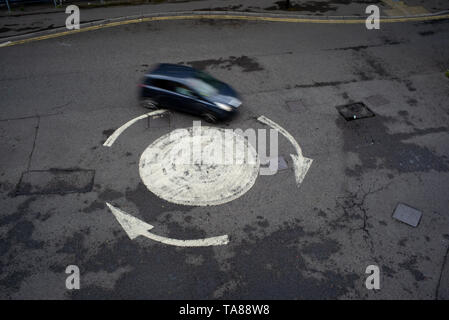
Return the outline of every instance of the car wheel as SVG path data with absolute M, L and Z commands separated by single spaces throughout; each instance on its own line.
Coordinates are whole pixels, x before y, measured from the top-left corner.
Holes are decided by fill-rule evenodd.
M 157 102 L 150 98 L 145 98 L 141 100 L 141 105 L 146 108 L 149 109 L 158 109 L 158 106 Z
M 217 121 L 217 117 L 214 115 L 210 113 L 207 113 L 203 114 L 203 119 L 207 122 L 212 123 L 216 123 Z

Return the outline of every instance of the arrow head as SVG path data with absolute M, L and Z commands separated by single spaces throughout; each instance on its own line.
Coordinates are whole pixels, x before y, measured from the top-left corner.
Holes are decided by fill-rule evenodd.
M 132 240 L 141 235 L 146 235 L 147 231 L 152 229 L 154 227 L 151 225 L 146 223 L 139 219 L 132 216 L 117 208 L 106 202 L 106 204 L 115 217 L 129 237 Z
M 294 169 L 296 182 L 298 186 L 302 183 L 303 180 L 313 161 L 312 159 L 303 157 L 303 156 L 291 154 L 290 153 L 291 159 L 292 157 Z

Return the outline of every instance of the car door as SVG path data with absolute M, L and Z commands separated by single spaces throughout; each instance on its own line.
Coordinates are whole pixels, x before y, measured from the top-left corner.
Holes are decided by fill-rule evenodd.
M 192 90 L 186 86 L 180 83 L 176 83 L 175 88 L 176 99 L 178 99 L 177 103 L 181 106 L 182 110 L 183 111 L 188 113 L 202 115 L 204 107 L 200 97 Z
M 153 79 L 153 85 L 158 88 L 157 101 L 161 107 L 171 109 L 179 110 L 179 104 L 175 96 L 175 83 L 172 81 L 164 79 Z
M 163 97 L 166 93 L 162 89 L 160 86 L 165 84 L 161 83 L 160 84 L 160 79 L 156 79 L 149 77 L 148 77 L 144 80 L 144 84 L 142 86 L 142 98 L 146 98 L 147 97 L 161 104 L 162 104 Z

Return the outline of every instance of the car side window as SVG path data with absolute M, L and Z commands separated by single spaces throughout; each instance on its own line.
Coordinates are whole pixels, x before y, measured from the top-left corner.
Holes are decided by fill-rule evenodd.
M 195 94 L 188 88 L 182 85 L 178 84 L 179 85 L 176 85 L 175 91 L 180 94 L 185 95 L 191 97 L 195 97 Z
M 153 79 L 149 77 L 146 77 L 144 82 L 146 86 L 147 85 L 151 86 L 155 85 L 153 83 Z
M 159 88 L 164 89 L 170 91 L 174 91 L 174 85 L 171 81 L 167 80 L 159 79 L 153 79 L 152 81 L 153 85 Z

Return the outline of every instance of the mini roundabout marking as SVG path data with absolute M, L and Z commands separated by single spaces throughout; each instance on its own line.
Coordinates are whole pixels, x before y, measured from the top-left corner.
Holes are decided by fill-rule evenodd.
M 139 174 L 144 184 L 150 192 L 167 201 L 177 204 L 192 206 L 211 206 L 220 205 L 234 200 L 240 197 L 252 188 L 259 174 L 260 162 L 257 152 L 244 136 L 233 131 L 225 130 L 220 128 L 194 125 L 193 127 L 175 130 L 158 138 L 145 149 L 140 158 L 139 165 Z M 197 247 L 225 245 L 229 243 L 229 235 L 224 235 L 200 239 L 183 240 L 164 237 L 149 232 L 153 226 L 106 202 L 108 207 L 131 240 L 139 236 L 143 236 L 149 239 L 169 245 L 185 247 Z M 278 131 L 291 142 L 297 154 L 292 156 L 296 182 L 299 187 L 312 163 L 312 159 L 303 157 L 301 148 L 294 138 L 287 131 L 277 124 L 263 115 L 256 120 Z M 161 109 L 140 116 L 130 120 L 113 132 L 103 145 L 110 148 L 119 136 L 129 127 L 138 121 L 150 117 L 157 117 L 168 111 Z

